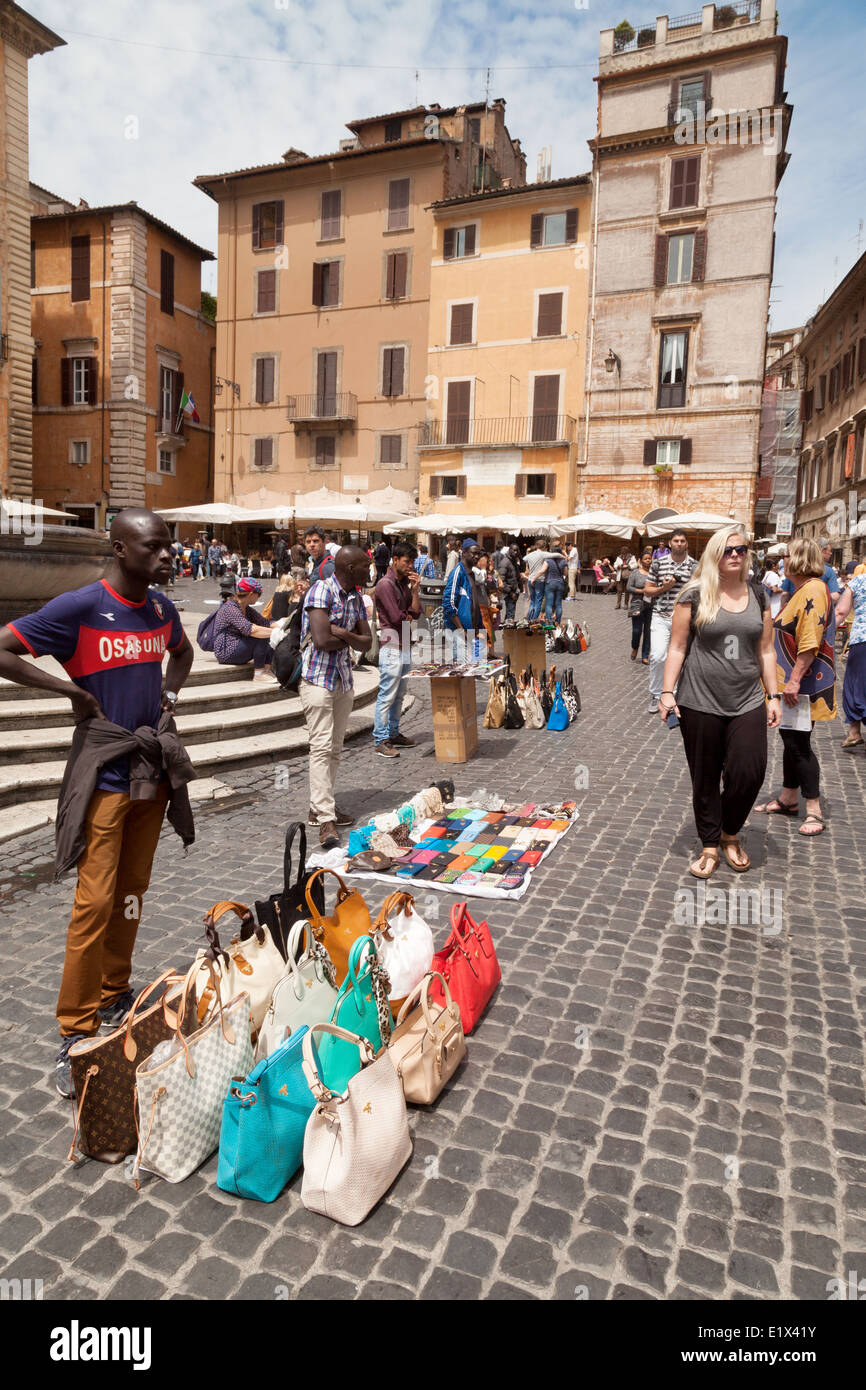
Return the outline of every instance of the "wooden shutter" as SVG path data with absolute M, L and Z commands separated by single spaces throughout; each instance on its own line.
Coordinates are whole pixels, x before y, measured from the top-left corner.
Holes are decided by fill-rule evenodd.
M 31 402 L 33 406 L 38 406 L 38 360 L 35 356 L 32 358 L 31 375 Z
M 380 462 L 384 464 L 398 464 L 402 462 L 402 439 L 400 435 L 382 435 L 380 441 Z
M 71 286 L 70 297 L 73 302 L 90 300 L 90 235 L 83 235 L 71 237 Z
M 558 336 L 562 334 L 563 293 L 539 293 L 537 332 L 537 337 Z
M 409 226 L 410 181 L 407 177 L 402 179 L 392 180 L 389 185 L 388 229 L 405 229 Z
M 274 207 L 274 231 L 275 245 L 278 246 L 282 245 L 284 232 L 284 200 L 276 200 L 273 205 Z
M 545 481 L 545 497 L 548 499 L 554 499 L 556 491 L 556 477 L 555 473 L 548 473 L 544 475 Z
M 398 299 L 406 296 L 407 292 L 408 272 L 408 253 L 395 253 L 394 259 L 395 263 L 394 278 L 394 298 Z
M 254 463 L 256 468 L 261 469 L 267 468 L 271 466 L 273 458 L 273 440 L 270 438 L 261 438 L 254 441 Z
M 476 227 L 474 223 L 466 226 L 464 230 L 465 234 L 464 241 L 464 254 L 467 256 L 474 255 L 476 247 Z
M 526 496 L 526 489 L 527 475 L 524 473 L 517 473 L 515 479 L 514 494 L 516 498 L 521 498 Z
M 457 498 L 466 498 L 467 482 L 466 475 L 461 474 L 456 477 L 456 494 Z
M 443 259 L 454 259 L 456 228 L 446 228 L 444 232 L 443 243 Z
M 645 439 L 643 445 L 643 462 L 644 466 L 655 465 L 657 454 L 656 439 Z
M 703 85 L 703 90 L 704 112 L 706 118 L 711 106 L 711 73 L 708 71 L 702 75 Z
M 341 190 L 327 190 L 322 193 L 321 208 L 321 239 L 337 238 L 340 234 L 341 226 Z
M 814 406 L 816 411 L 820 411 L 824 409 L 826 398 L 826 389 L 827 379 L 826 374 L 821 374 L 818 378 L 815 393 L 815 399 Z
M 270 357 L 261 357 L 256 360 L 256 403 L 269 403 L 273 401 L 274 395 L 274 359 Z
M 336 461 L 336 439 L 333 435 L 316 436 L 315 445 L 315 463 L 321 467 L 328 467 L 334 465 Z
M 160 254 L 160 308 L 163 313 L 174 315 L 174 256 L 163 249 Z
M 404 391 L 404 375 L 405 349 L 401 347 L 383 349 L 383 371 L 382 394 L 389 397 L 402 395 Z
M 533 395 L 532 440 L 538 442 L 552 441 L 557 438 L 560 382 L 560 375 L 541 375 L 535 377 Z
M 268 313 L 275 311 L 276 291 L 276 270 L 262 270 L 257 273 L 257 313 Z
M 866 376 L 866 336 L 859 338 L 858 351 L 858 376 L 861 378 Z
M 812 419 L 814 394 L 813 390 L 801 391 L 801 406 L 800 417 L 802 423 L 807 423 Z
M 437 475 L 432 475 L 429 480 L 429 495 L 431 500 L 439 497 L 441 492 L 441 477 Z
M 85 359 L 86 364 L 85 375 L 85 388 L 86 400 L 88 405 L 97 405 L 97 385 L 98 359 L 94 356 Z
M 32 288 L 36 286 L 36 241 L 31 239 L 30 246 L 30 273 L 31 277 L 30 282 Z
M 664 233 L 656 236 L 655 245 L 654 268 L 654 286 L 659 287 L 665 286 L 667 280 L 668 243 L 670 239 Z
M 323 267 L 322 263 L 316 262 L 313 267 L 312 302 L 315 307 L 322 307 L 324 302 Z
M 396 271 L 397 253 L 389 253 L 386 257 L 385 299 L 395 299 Z
M 473 329 L 474 307 L 472 303 L 451 305 L 450 345 L 470 344 L 473 340 Z
M 531 217 L 530 242 L 530 247 L 538 247 L 542 245 L 543 231 L 543 214 L 539 213 L 533 213 Z
M 446 443 L 451 444 L 467 443 L 469 439 L 469 427 L 471 396 L 471 380 L 449 382 L 447 389 L 446 418 L 447 418 Z
M 690 465 L 692 461 L 692 438 L 680 438 L 679 463 L 682 465 Z
M 578 216 L 578 208 L 571 208 L 566 211 L 566 222 L 565 239 L 566 243 L 571 243 L 575 242 L 577 238 Z
M 261 204 L 254 204 L 252 207 L 252 249 L 256 250 L 260 249 L 261 243 Z
M 171 374 L 172 390 L 172 416 L 170 426 L 170 432 L 180 434 L 184 431 L 185 416 L 180 415 L 180 403 L 182 398 L 184 386 L 184 373 L 174 370 Z
M 73 360 L 70 358 L 63 358 L 60 363 L 61 373 L 61 405 L 68 406 L 72 404 L 72 392 Z
M 672 161 L 670 201 L 670 209 L 697 206 L 700 168 L 700 156 L 690 156 Z
M 322 269 L 323 301 L 324 306 L 331 307 L 338 305 L 340 297 L 340 285 L 339 281 L 340 273 L 340 264 L 337 260 L 323 264 Z
M 692 282 L 703 282 L 705 277 L 706 257 L 706 231 L 702 229 L 697 229 L 694 234 L 693 262 L 692 271 Z

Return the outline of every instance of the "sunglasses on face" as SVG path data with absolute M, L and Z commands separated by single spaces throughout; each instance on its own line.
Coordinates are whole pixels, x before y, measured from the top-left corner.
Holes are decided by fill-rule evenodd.
M 736 555 L 738 557 L 744 557 L 748 552 L 748 546 L 745 545 L 726 546 L 723 553 L 726 558 Z

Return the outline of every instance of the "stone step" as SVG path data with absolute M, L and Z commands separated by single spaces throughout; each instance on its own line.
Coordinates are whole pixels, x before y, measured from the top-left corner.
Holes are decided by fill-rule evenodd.
M 46 827 L 56 822 L 57 801 L 53 799 L 32 802 L 26 805 L 15 805 L 0 809 L 0 843 Z M 236 795 L 234 788 L 216 778 L 202 778 L 190 784 L 190 799 L 194 810 L 198 805 Z
M 223 680 L 212 683 L 187 684 L 180 693 L 178 704 L 179 716 L 207 714 L 245 707 L 255 707 L 286 699 L 286 694 L 280 687 L 245 679 Z M 49 726 L 54 727 L 73 726 L 73 715 L 70 703 L 67 698 L 45 694 L 43 699 L 0 700 L 0 732 L 12 730 L 32 730 Z M 244 668 L 231 668 L 239 672 Z
M 187 679 L 185 690 L 223 684 L 252 681 L 253 669 L 251 664 L 243 666 L 221 665 L 209 654 L 199 652 Z M 4 679 L 0 679 L 0 710 L 7 700 L 16 703 L 26 700 L 42 701 L 56 699 L 53 693 L 19 685 Z M 68 679 L 61 665 L 48 657 L 39 661 L 39 667 L 62 679 Z
M 261 731 L 262 719 L 257 719 L 257 728 L 238 737 L 224 736 L 223 721 L 235 712 L 226 711 L 215 728 L 211 719 L 209 740 L 189 743 L 190 756 L 200 777 L 218 777 L 221 772 L 246 767 L 279 763 L 306 753 L 308 745 L 305 725 L 299 716 L 293 726 Z M 39 761 L 35 757 L 26 762 L 0 764 L 0 809 L 57 796 L 65 769 L 65 761 L 61 756 Z M 350 735 L 368 731 L 372 728 L 375 699 L 378 687 L 378 672 L 372 668 L 363 667 L 355 672 L 355 704 L 349 727 Z M 284 703 L 300 716 L 300 703 L 297 697 L 291 697 Z M 41 731 L 22 731 L 18 738 Z M 241 721 L 244 728 L 250 730 L 247 717 Z M 53 730 L 57 734 L 67 735 L 68 730 Z M 411 701 L 407 698 L 403 709 L 409 708 Z M 248 711 L 237 711 L 242 716 L 248 716 Z M 208 716 L 186 716 L 192 719 Z M 56 743 L 51 751 L 59 751 Z

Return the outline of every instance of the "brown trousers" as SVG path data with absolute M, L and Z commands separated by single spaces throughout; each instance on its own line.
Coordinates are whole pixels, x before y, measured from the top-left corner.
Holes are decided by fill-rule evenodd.
M 110 1005 L 129 988 L 132 956 L 140 919 L 143 896 L 149 886 L 152 864 L 168 800 L 168 786 L 152 801 L 132 801 L 127 794 L 96 790 L 91 800 L 86 817 L 86 846 L 78 865 L 78 880 L 68 929 L 63 973 L 56 1011 L 61 1035 L 97 1033 L 99 1027 L 98 1008 Z

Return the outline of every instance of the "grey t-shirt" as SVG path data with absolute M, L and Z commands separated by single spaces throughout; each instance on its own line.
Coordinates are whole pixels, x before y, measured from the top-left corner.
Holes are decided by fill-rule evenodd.
M 721 609 L 715 621 L 698 630 L 693 628 L 691 643 L 677 687 L 677 704 L 682 707 L 728 717 L 751 711 L 763 703 L 764 693 L 761 681 L 760 653 L 766 597 L 748 585 L 748 606 L 738 614 Z M 678 603 L 691 605 L 693 620 L 698 608 L 699 592 L 693 590 L 678 599 Z

